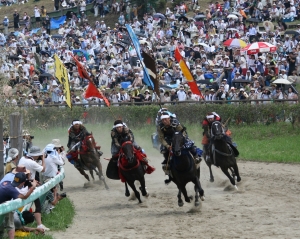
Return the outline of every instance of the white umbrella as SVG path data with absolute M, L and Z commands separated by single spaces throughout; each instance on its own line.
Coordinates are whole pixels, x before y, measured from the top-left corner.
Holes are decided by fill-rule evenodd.
M 233 14 L 229 14 L 227 17 L 227 18 L 238 19 L 238 16 L 237 16 Z
M 142 44 L 146 44 L 150 45 L 150 43 L 148 41 L 144 40 L 139 40 L 139 43 Z
M 238 29 L 234 28 L 228 28 L 225 30 L 230 31 L 228 30 L 235 31 L 240 31 Z
M 200 43 L 196 45 L 200 45 L 207 48 L 210 47 L 208 44 L 204 43 Z
M 243 16 L 240 14 L 241 13 L 235 12 L 230 13 L 238 16 Z
M 292 83 L 286 79 L 278 79 L 274 81 L 271 83 L 278 84 L 282 84 L 291 85 Z

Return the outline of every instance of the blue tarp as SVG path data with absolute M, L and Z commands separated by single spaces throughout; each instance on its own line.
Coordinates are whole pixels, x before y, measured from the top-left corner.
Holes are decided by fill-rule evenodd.
M 79 56 L 84 55 L 84 57 L 87 59 L 85 60 L 89 60 L 89 56 L 87 52 L 87 51 L 80 49 L 77 49 L 73 50 L 73 53 L 79 55 Z
M 65 20 L 66 20 L 66 16 L 63 16 L 57 19 L 51 18 L 50 21 L 50 27 L 51 31 L 53 29 L 58 29 L 59 27 L 59 25 L 64 24 Z
M 39 28 L 34 28 L 36 29 L 32 29 L 30 35 L 35 34 L 41 29 Z

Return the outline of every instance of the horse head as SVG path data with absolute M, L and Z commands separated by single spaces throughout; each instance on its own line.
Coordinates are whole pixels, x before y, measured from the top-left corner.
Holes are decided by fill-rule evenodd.
M 131 141 L 126 141 L 122 143 L 121 148 L 121 154 L 122 152 L 124 156 L 128 162 L 130 164 L 134 163 L 134 147 Z
M 225 133 L 224 129 L 222 125 L 219 121 L 216 121 L 212 123 L 211 128 L 211 136 L 218 140 L 222 139 L 224 137 Z
M 92 134 L 88 134 L 90 135 L 86 135 L 83 140 L 82 143 L 82 147 L 86 147 L 82 149 L 85 151 L 90 151 L 88 152 L 96 151 L 96 143 L 94 138 Z
M 172 144 L 174 151 L 175 156 L 180 156 L 181 154 L 181 150 L 185 142 L 185 138 L 183 134 L 183 131 L 179 131 L 181 132 L 175 132 L 173 137 Z

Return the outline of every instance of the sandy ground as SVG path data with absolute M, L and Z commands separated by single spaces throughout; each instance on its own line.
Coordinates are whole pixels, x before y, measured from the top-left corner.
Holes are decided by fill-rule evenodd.
M 157 153 L 150 157 L 152 165 L 156 166 L 157 170 L 152 175 L 146 175 L 146 185 L 150 194 L 148 199 L 143 198 L 143 204 L 139 205 L 136 201 L 129 201 L 124 194 L 124 184 L 119 181 L 107 180 L 111 190 L 105 190 L 104 186 L 96 183 L 91 188 L 82 188 L 86 180 L 68 163 L 65 168 L 66 176 L 64 183 L 68 197 L 74 202 L 76 213 L 73 224 L 64 232 L 53 233 L 54 238 L 60 239 L 75 238 L 197 238 L 300 238 L 300 179 L 299 175 L 300 165 L 278 164 L 246 162 L 239 162 L 239 167 L 242 180 L 238 185 L 238 192 L 234 189 L 220 169 L 214 167 L 215 182 L 210 184 L 208 168 L 203 161 L 201 165 L 201 183 L 204 190 L 206 199 L 199 208 L 194 208 L 192 204 L 185 203 L 180 209 L 177 204 L 177 190 L 174 184 L 165 186 L 163 182 L 165 177 L 160 166 L 161 156 Z M 188 184 L 187 188 L 190 195 L 194 195 L 192 184 Z M 104 169 L 106 169 L 107 161 L 101 159 Z

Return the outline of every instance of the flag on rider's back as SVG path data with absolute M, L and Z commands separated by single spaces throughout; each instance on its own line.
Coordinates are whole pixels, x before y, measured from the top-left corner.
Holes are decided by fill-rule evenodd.
M 154 89 L 153 89 L 158 96 L 160 95 L 159 87 L 159 83 L 157 78 L 157 74 L 155 60 L 147 53 L 143 51 L 142 50 L 142 55 L 144 62 L 146 68 L 152 81 L 154 85 Z
M 99 91 L 97 87 L 90 77 L 88 73 L 84 67 L 82 65 L 76 58 L 73 54 L 70 53 L 76 64 L 78 69 L 78 73 L 80 77 L 85 79 L 89 80 L 89 83 L 85 93 L 85 98 L 95 97 L 103 99 L 107 106 L 109 107 L 110 105 L 110 103 L 108 99 L 103 95 L 101 91 Z
M 175 58 L 177 62 L 178 62 L 183 74 L 184 75 L 189 86 L 193 94 L 199 95 L 203 100 L 203 96 L 198 88 L 197 83 L 194 79 L 194 78 L 189 68 L 187 67 L 186 63 L 182 57 L 178 48 L 178 46 L 175 50 Z
M 139 41 L 137 37 L 133 31 L 130 25 L 126 24 L 125 25 L 126 27 L 130 37 L 134 46 L 138 57 L 142 65 L 142 67 L 144 72 L 144 76 L 143 81 L 147 86 L 151 86 L 154 90 L 154 85 L 149 75 L 144 63 L 142 59 L 140 46 Z
M 70 89 L 69 82 L 69 77 L 67 69 L 64 66 L 62 62 L 59 57 L 55 54 L 54 56 L 55 70 L 55 75 L 56 77 L 63 86 L 64 93 L 66 101 L 66 104 L 71 108 L 72 108 L 71 99 Z

